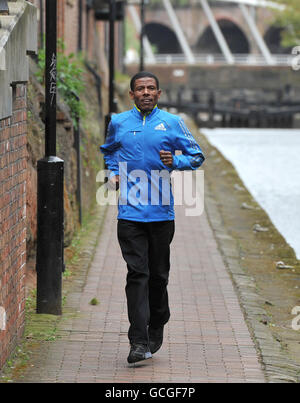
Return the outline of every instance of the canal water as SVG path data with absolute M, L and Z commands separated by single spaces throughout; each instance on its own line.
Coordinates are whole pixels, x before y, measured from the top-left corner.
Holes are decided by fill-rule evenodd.
M 233 164 L 244 184 L 255 199 L 267 213 L 275 226 L 295 251 L 297 258 L 300 259 L 300 130 L 292 129 L 234 129 L 230 128 L 222 129 L 201 129 L 201 133 L 205 135 L 209 142 L 214 146 Z

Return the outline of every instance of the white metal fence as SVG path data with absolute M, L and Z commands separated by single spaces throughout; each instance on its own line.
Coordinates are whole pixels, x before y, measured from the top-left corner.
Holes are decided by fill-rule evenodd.
M 234 64 L 237 65 L 270 66 L 270 64 L 266 62 L 266 60 L 263 55 L 259 54 L 233 54 L 234 60 Z M 201 65 L 226 65 L 228 64 L 225 58 L 222 54 L 194 54 L 195 63 Z M 155 54 L 155 64 L 189 64 L 184 54 Z M 272 66 L 292 66 L 292 60 L 296 57 L 290 54 L 273 54 L 272 57 L 273 61 Z M 153 64 L 153 60 L 149 61 L 146 57 L 145 62 L 149 64 Z M 132 63 L 136 63 L 133 60 Z

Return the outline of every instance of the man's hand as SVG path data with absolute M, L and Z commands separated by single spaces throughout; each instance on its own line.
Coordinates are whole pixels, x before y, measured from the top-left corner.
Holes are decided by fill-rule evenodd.
M 162 150 L 160 152 L 160 158 L 164 165 L 170 168 L 172 168 L 173 164 L 173 156 L 171 152 Z
M 119 175 L 114 175 L 116 176 L 113 176 L 108 180 L 107 185 L 108 189 L 113 190 L 118 190 L 119 188 Z

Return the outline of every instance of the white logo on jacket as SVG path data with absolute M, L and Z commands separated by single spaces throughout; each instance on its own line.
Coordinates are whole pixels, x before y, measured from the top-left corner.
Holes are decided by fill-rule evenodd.
M 155 131 L 156 130 L 166 131 L 166 129 L 163 123 L 161 123 L 155 127 Z

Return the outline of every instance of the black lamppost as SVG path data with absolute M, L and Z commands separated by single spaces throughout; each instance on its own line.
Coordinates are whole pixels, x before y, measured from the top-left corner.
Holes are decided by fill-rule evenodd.
M 46 83 L 45 104 L 45 157 L 37 162 L 38 180 L 38 191 L 37 198 L 38 202 L 37 213 L 37 254 L 36 259 L 37 281 L 37 313 L 41 313 L 61 315 L 62 273 L 64 265 L 63 260 L 63 224 L 64 208 L 63 191 L 64 169 L 64 161 L 56 156 L 56 106 L 57 30 L 57 0 L 46 0 L 46 64 L 45 79 Z
M 144 39 L 144 35 L 145 31 L 144 27 L 145 19 L 145 0 L 141 0 L 141 8 L 140 12 L 141 18 L 141 22 L 140 41 L 140 71 L 144 71 L 144 42 L 143 44 Z
M 115 34 L 116 8 L 116 0 L 109 0 L 109 112 L 107 116 L 106 114 L 105 121 L 105 134 L 106 136 L 109 123 L 111 119 L 112 114 L 117 112 L 117 104 L 115 98 Z

